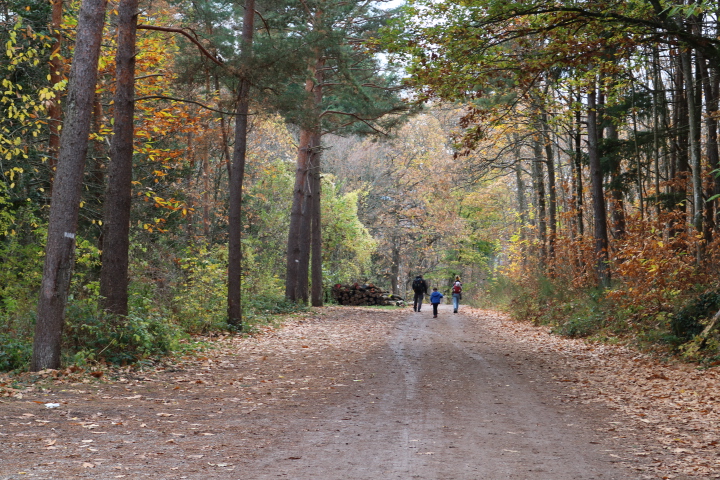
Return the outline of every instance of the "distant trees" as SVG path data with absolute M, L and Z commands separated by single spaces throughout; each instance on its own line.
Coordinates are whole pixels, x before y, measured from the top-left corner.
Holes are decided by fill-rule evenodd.
M 461 217 L 461 210 L 468 206 L 463 197 L 467 192 L 449 147 L 449 139 L 441 122 L 430 113 L 416 115 L 394 133 L 393 138 L 380 142 L 373 139 L 357 139 L 351 144 L 329 142 L 337 145 L 328 152 L 327 171 L 347 180 L 345 189 L 357 189 L 363 192 L 359 214 L 379 246 L 374 256 L 375 275 L 388 283 L 393 293 L 404 295 L 409 282 L 419 273 L 441 275 L 448 266 L 464 268 L 470 266 L 454 263 L 463 255 L 473 256 L 474 245 L 462 245 L 471 236 L 466 224 Z
M 690 2 L 669 7 L 658 2 L 606 2 L 602 4 L 569 2 L 476 0 L 469 2 L 416 2 L 406 9 L 406 15 L 388 34 L 386 41 L 401 57 L 421 98 L 460 102 L 466 108 L 458 141 L 461 151 L 475 153 L 466 163 L 478 171 L 494 171 L 515 177 L 520 212 L 525 189 L 531 184 L 532 212 L 523 218 L 522 235 L 527 248 L 523 252 L 542 276 L 561 276 L 574 285 L 598 284 L 607 287 L 612 277 L 633 287 L 632 304 L 651 297 L 664 309 L 676 291 L 711 274 L 718 246 L 717 143 L 717 87 L 720 48 L 717 5 Z M 662 248 L 646 250 L 650 237 Z M 694 271 L 695 280 L 677 273 Z

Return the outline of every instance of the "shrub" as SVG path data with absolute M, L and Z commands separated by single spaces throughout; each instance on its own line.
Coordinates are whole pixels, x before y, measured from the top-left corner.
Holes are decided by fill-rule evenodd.
M 687 304 L 672 317 L 671 322 L 671 328 L 674 335 L 679 338 L 685 340 L 689 340 L 702 332 L 705 327 L 702 320 L 706 320 L 720 309 L 720 290 L 714 291 L 706 292 Z
M 32 342 L 30 339 L 22 338 L 5 334 L 0 334 L 0 371 L 7 371 L 21 369 L 25 368 L 30 362 L 32 354 Z
M 144 316 L 130 315 L 123 317 L 108 315 L 97 307 L 97 301 L 86 301 L 68 304 L 63 342 L 66 354 L 76 359 L 80 358 L 105 361 L 117 364 L 130 364 L 149 356 L 169 354 L 178 347 L 180 336 L 179 330 L 158 314 Z

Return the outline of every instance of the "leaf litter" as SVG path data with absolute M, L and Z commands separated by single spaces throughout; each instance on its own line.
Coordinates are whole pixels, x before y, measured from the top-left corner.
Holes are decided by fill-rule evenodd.
M 232 469 L 262 456 L 264 451 L 281 432 L 287 417 L 309 405 L 331 403 L 333 395 L 347 395 L 347 385 L 372 377 L 376 373 L 364 371 L 362 361 L 368 353 L 383 346 L 406 311 L 390 311 L 353 307 L 326 307 L 307 316 L 289 320 L 280 328 L 266 328 L 259 334 L 248 337 L 221 336 L 211 340 L 214 347 L 203 354 L 136 369 L 128 368 L 104 369 L 102 375 L 76 367 L 16 376 L 0 375 L 0 436 L 6 457 L 0 465 L 0 474 L 11 475 L 111 478 L 146 476 L 164 477 L 170 469 L 178 469 L 188 476 Z M 512 321 L 498 312 L 467 309 L 463 311 L 484 324 L 510 353 L 517 349 L 533 354 L 532 366 L 550 376 L 563 388 L 560 403 L 601 404 L 616 411 L 623 421 L 607 422 L 601 431 L 610 437 L 631 439 L 632 447 L 618 458 L 647 479 L 720 478 L 720 383 L 717 369 L 699 370 L 692 365 L 663 363 L 625 347 L 598 344 L 550 335 L 546 328 Z M 529 363 L 518 360 L 518 368 Z

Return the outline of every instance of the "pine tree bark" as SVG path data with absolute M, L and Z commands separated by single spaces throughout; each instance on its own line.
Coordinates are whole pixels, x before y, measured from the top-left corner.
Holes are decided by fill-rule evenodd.
M 114 97 L 114 119 L 107 187 L 105 196 L 103 222 L 102 265 L 100 279 L 100 292 L 103 308 L 113 314 L 125 316 L 128 312 L 128 298 L 129 230 L 131 209 L 133 156 L 135 76 L 135 57 L 138 5 L 138 0 L 121 0 L 118 11 L 118 33 L 116 61 L 116 89 Z
M 594 230 L 596 262 L 596 273 L 599 284 L 603 287 L 608 287 L 611 279 L 608 263 L 609 257 L 608 247 L 607 216 L 604 196 L 603 177 L 598 148 L 598 128 L 597 117 L 596 90 L 594 86 L 589 92 L 587 97 L 588 111 L 587 117 L 588 127 L 588 152 L 592 192 L 594 220 Z
M 654 45 L 653 50 L 653 103 L 652 107 L 653 117 L 653 154 L 655 198 L 655 210 L 656 218 L 660 218 L 661 208 L 661 190 L 660 183 L 661 179 L 660 156 L 660 129 L 664 127 L 664 114 L 665 106 L 660 104 L 660 92 L 665 90 L 660 75 L 660 64 L 658 47 Z M 666 145 L 665 140 L 662 145 Z
M 312 183 L 313 161 L 317 149 L 317 162 L 320 157 L 319 153 L 321 134 L 321 112 L 323 92 L 322 88 L 324 60 L 320 50 L 316 48 L 314 63 L 309 65 L 309 76 L 304 87 L 308 95 L 307 102 L 307 112 L 311 117 L 307 124 L 300 129 L 300 140 L 294 192 L 290 223 L 287 256 L 286 299 L 307 303 L 309 296 L 310 253 L 312 244 L 313 218 L 313 192 Z M 316 281 L 322 289 L 322 267 L 319 263 L 319 277 Z M 318 19 L 323 13 L 319 11 L 315 14 Z M 316 242 L 321 249 L 321 241 L 319 237 Z M 321 255 L 317 255 L 317 261 L 321 262 Z M 318 205 L 317 216 L 321 213 Z
M 311 284 L 311 305 L 316 307 L 323 306 L 323 286 L 322 263 L 322 229 L 321 200 L 322 196 L 321 173 L 321 134 L 315 133 L 312 138 L 313 152 L 313 159 L 311 173 L 311 187 L 314 194 L 312 198 L 312 222 L 311 243 L 312 247 Z
M 235 126 L 235 143 L 229 177 L 229 208 L 228 229 L 229 233 L 228 248 L 228 291 L 227 302 L 228 324 L 233 326 L 238 330 L 242 330 L 243 325 L 241 300 L 242 276 L 242 246 L 241 242 L 242 234 L 242 192 L 246 160 L 250 81 L 244 76 L 240 81 Z M 246 0 L 242 34 L 242 55 L 245 59 L 250 58 L 254 34 L 255 0 Z
M 308 158 L 311 148 L 311 132 L 306 129 L 301 129 L 300 134 L 292 204 L 288 237 L 285 295 L 288 300 L 296 302 L 299 300 L 299 284 L 301 253 L 301 244 L 300 239 L 303 228 L 304 201 L 308 169 Z
M 84 170 L 98 70 L 98 62 L 107 0 L 83 0 L 79 15 L 75 51 L 71 68 L 65 109 L 64 126 L 62 130 L 57 169 L 52 193 L 46 253 L 38 307 L 38 315 L 35 330 L 31 371 L 60 367 L 60 351 L 64 314 L 74 262 L 75 242 Z
M 311 244 L 313 196 L 312 185 L 313 155 L 313 132 L 310 132 L 310 140 L 306 173 L 305 188 L 303 197 L 302 220 L 299 242 L 300 255 L 299 256 L 297 288 L 298 301 L 304 305 L 307 304 L 309 297 L 309 276 Z

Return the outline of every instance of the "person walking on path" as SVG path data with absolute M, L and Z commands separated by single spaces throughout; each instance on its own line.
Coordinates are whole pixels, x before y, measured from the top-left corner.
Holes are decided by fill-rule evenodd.
M 428 286 L 427 282 L 423 279 L 422 275 L 417 275 L 412 284 L 412 288 L 414 292 L 414 301 L 413 305 L 416 312 L 420 312 L 422 304 L 424 297 L 424 295 L 428 293 Z
M 462 284 L 459 276 L 456 276 L 452 288 L 452 295 L 453 307 L 454 313 L 458 313 L 459 305 L 459 301 L 461 300 Z
M 438 318 L 438 307 L 444 295 L 438 291 L 437 287 L 434 287 L 432 292 L 430 295 L 430 301 L 433 307 L 433 318 Z

